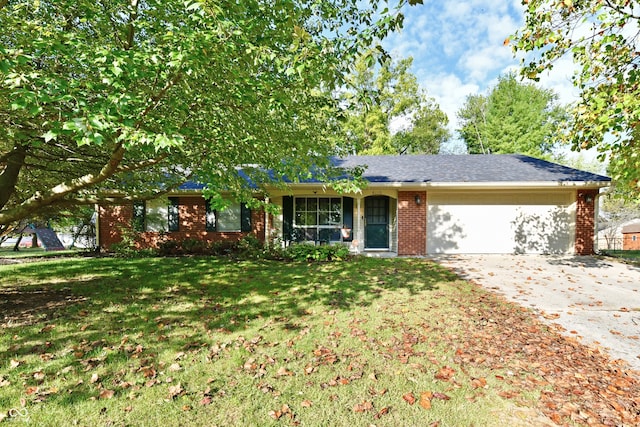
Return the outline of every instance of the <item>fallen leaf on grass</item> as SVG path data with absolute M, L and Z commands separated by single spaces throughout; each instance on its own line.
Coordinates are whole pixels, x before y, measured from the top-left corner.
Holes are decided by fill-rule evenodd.
M 292 376 L 295 374 L 291 371 L 290 371 L 284 367 L 280 367 L 276 373 L 276 376 L 280 377 L 283 376 Z
M 375 419 L 379 419 L 384 415 L 385 415 L 389 412 L 390 408 L 391 407 L 383 407 L 374 417 Z
M 429 391 L 425 391 L 427 392 L 422 392 L 420 395 L 419 405 L 425 409 L 431 409 L 431 400 L 433 397 L 433 393 Z
M 294 414 L 292 412 L 290 408 L 287 404 L 283 404 L 280 410 L 273 410 L 269 411 L 269 416 L 274 419 L 278 420 L 285 415 L 292 419 L 294 418 Z
M 112 390 L 104 389 L 100 391 L 99 396 L 100 399 L 109 399 L 113 398 L 114 394 L 114 391 Z
M 180 383 L 177 384 L 172 386 L 169 386 L 168 390 L 169 392 L 169 399 L 173 399 L 183 394 L 185 394 L 185 390 L 182 388 Z
M 364 401 L 361 403 L 359 403 L 355 405 L 354 404 L 353 411 L 357 413 L 362 413 L 367 412 L 373 410 L 373 406 L 372 402 L 368 401 Z
M 442 380 L 447 381 L 452 378 L 452 377 L 455 373 L 454 369 L 448 366 L 444 366 L 435 374 L 435 378 L 438 379 Z
M 99 376 L 97 375 L 99 374 L 93 373 L 90 379 L 90 383 L 93 384 L 98 382 L 99 380 Z
M 314 404 L 309 400 L 305 400 L 301 402 L 301 406 L 304 407 L 310 407 Z
M 54 329 L 57 326 L 54 324 L 50 324 L 48 325 L 47 325 L 40 330 L 40 333 L 43 333 L 48 332 Z
M 437 392 L 433 392 L 433 398 L 447 401 L 451 399 L 449 396 L 443 393 Z
M 413 393 L 411 392 L 405 394 L 401 397 L 410 405 L 413 405 L 416 401 L 416 399 Z
M 472 387 L 475 389 L 480 388 L 484 388 L 487 384 L 487 382 L 485 378 L 472 378 L 471 383 Z

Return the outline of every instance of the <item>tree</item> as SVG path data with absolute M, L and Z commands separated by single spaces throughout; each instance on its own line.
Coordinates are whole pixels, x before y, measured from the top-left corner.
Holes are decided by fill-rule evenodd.
M 640 204 L 634 201 L 630 201 L 616 195 L 616 188 L 614 187 L 608 190 L 603 199 L 599 223 L 602 224 L 603 235 L 605 240 L 606 248 L 599 248 L 617 250 L 622 249 L 621 227 L 634 220 L 640 219 Z
M 403 24 L 399 9 L 407 0 L 399 0 L 396 8 L 380 10 L 378 1 L 365 4 L 356 0 L 281 0 L 266 2 L 259 0 L 130 0 L 126 2 L 111 0 L 0 0 L 0 129 L 0 228 L 26 217 L 75 205 L 156 197 L 160 183 L 164 192 L 191 177 L 207 184 L 207 195 L 218 202 L 221 191 L 231 191 L 241 199 L 250 199 L 251 183 L 308 177 L 310 165 L 326 166 L 328 155 L 338 151 L 342 143 L 337 118 L 339 101 L 334 94 L 355 54 Z
M 540 158 L 550 157 L 556 145 L 555 136 L 559 125 L 565 116 L 565 110 L 556 104 L 557 97 L 552 91 L 539 88 L 535 85 L 519 82 L 513 72 L 500 77 L 497 84 L 487 96 L 479 95 L 469 95 L 464 105 L 458 112 L 461 125 L 458 131 L 467 145 L 467 149 L 469 154 L 504 153 L 518 153 Z
M 420 87 L 415 76 L 409 70 L 413 61 L 412 57 L 396 61 L 381 55 L 379 68 L 375 60 L 378 55 L 375 51 L 368 51 L 357 60 L 347 80 L 351 88 L 343 97 L 352 107 L 352 111 L 346 114 L 345 129 L 351 145 L 349 150 L 361 154 L 438 154 L 440 145 L 450 137 L 446 127 L 448 119 L 445 113 L 441 111 L 433 99 L 428 97 Z M 395 122 L 404 122 L 404 126 L 393 134 L 390 125 Z
M 580 91 L 580 99 L 571 111 L 572 122 L 565 136 L 575 150 L 597 147 L 602 160 L 609 158 L 612 176 L 622 194 L 636 199 L 640 198 L 640 145 L 638 131 L 640 123 L 640 57 L 637 47 L 640 2 L 636 0 L 591 0 L 583 1 L 561 0 L 531 0 L 526 3 L 525 24 L 513 37 L 513 51 L 529 54 L 523 62 L 522 74 L 537 80 L 541 73 L 552 68 L 558 59 L 570 55 L 578 67 L 572 82 Z

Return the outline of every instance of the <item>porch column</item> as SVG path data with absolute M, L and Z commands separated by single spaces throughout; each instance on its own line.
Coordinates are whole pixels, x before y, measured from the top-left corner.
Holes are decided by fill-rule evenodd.
M 590 255 L 594 253 L 595 215 L 596 210 L 595 206 L 598 190 L 577 190 L 576 211 L 575 248 L 576 255 Z
M 411 256 L 421 256 L 426 255 L 426 245 L 427 195 L 426 191 L 398 191 L 398 216 L 397 220 L 398 234 L 398 255 Z

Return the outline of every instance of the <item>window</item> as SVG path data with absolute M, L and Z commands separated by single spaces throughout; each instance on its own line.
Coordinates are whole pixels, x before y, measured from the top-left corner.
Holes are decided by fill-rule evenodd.
M 342 226 L 342 198 L 317 197 L 301 197 L 294 200 L 294 224 L 296 240 L 319 241 L 326 242 L 340 240 L 340 229 Z
M 205 221 L 205 227 L 207 231 L 230 232 L 247 232 L 251 231 L 251 211 L 245 204 L 233 203 L 223 210 L 213 210 L 207 202 Z
M 216 229 L 220 232 L 232 232 L 241 230 L 241 209 L 240 204 L 232 204 L 225 209 L 217 212 L 217 224 Z
M 168 231 L 175 232 L 179 231 L 179 199 L 176 197 L 169 197 L 168 216 Z
M 138 201 L 133 203 L 133 215 L 132 224 L 134 231 L 141 232 L 145 231 L 154 232 L 179 231 L 179 199 L 174 197 L 167 200 L 166 198 L 146 201 Z
M 632 241 L 636 242 L 635 241 L 637 240 L 637 236 L 635 235 L 632 236 Z
M 137 232 L 141 232 L 145 230 L 145 223 L 146 203 L 143 201 L 137 201 L 133 203 L 133 209 L 132 226 L 133 230 Z

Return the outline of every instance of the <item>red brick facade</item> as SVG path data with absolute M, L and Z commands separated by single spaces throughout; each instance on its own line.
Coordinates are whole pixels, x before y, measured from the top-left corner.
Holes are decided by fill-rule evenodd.
M 398 194 L 398 255 L 411 256 L 417 256 L 426 255 L 427 223 L 427 195 L 425 191 L 400 191 Z M 420 204 L 417 203 L 417 197 L 419 197 Z
M 627 233 L 623 234 L 623 250 L 640 250 L 640 231 L 635 233 Z
M 174 232 L 142 232 L 138 234 L 137 243 L 138 248 L 147 248 L 156 247 L 160 240 L 166 239 L 181 241 L 188 239 L 197 239 L 209 242 L 231 240 L 238 240 L 248 234 L 253 234 L 263 242 L 265 237 L 264 222 L 264 212 L 260 210 L 252 210 L 251 217 L 252 232 L 224 232 L 206 231 L 206 202 L 203 197 L 195 196 L 179 196 L 178 200 L 179 208 L 179 230 Z M 133 203 L 125 206 L 99 206 L 99 244 L 101 249 L 108 250 L 113 244 L 122 241 L 122 229 L 131 229 L 133 210 Z
M 594 253 L 595 214 L 595 206 L 598 190 L 581 190 L 577 192 L 576 209 L 575 250 L 575 255 L 590 255 Z

